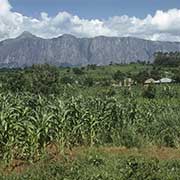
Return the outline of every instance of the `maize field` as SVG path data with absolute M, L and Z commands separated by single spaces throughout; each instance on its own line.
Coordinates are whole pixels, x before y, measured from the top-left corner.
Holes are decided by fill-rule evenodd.
M 180 147 L 180 101 L 173 99 L 166 100 L 154 99 L 150 100 L 146 99 L 141 100 L 133 98 L 129 98 L 120 100 L 112 97 L 110 98 L 86 97 L 81 96 L 73 97 L 66 99 L 62 97 L 34 95 L 27 93 L 20 93 L 16 94 L 8 93 L 0 93 L 0 158 L 2 161 L 9 162 L 13 159 L 21 159 L 30 161 L 34 161 L 45 153 L 46 147 L 51 144 L 55 144 L 58 146 L 59 150 L 63 152 L 66 147 L 70 149 L 77 146 L 86 146 L 91 147 L 104 145 L 132 147 L 140 147 L 148 145 L 154 145 L 172 147 Z

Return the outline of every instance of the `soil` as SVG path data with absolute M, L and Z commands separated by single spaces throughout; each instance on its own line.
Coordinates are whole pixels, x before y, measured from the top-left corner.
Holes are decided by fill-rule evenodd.
M 180 149 L 161 147 L 151 146 L 153 147 L 149 147 L 140 149 L 135 148 L 129 149 L 125 147 L 106 147 L 92 148 L 99 152 L 106 153 L 114 154 L 118 154 L 130 156 L 131 155 L 147 157 L 151 158 L 155 158 L 161 160 L 165 160 L 180 159 Z M 47 155 L 48 153 L 47 159 L 43 161 L 46 162 L 63 161 L 65 156 L 69 162 L 70 162 L 76 159 L 77 156 L 87 152 L 91 149 L 87 147 L 77 147 L 70 150 L 66 150 L 62 153 L 63 152 L 59 152 L 58 147 L 56 144 L 52 144 L 47 146 Z M 14 172 L 17 173 L 21 173 L 27 170 L 33 166 L 35 164 L 28 163 L 27 161 L 17 160 L 13 160 L 8 166 L 3 169 L 3 173 L 7 174 Z M 37 165 L 38 161 L 34 163 Z

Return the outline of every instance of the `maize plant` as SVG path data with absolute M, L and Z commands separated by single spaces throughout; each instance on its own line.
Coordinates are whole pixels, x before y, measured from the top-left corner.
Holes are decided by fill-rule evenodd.
M 171 98 L 167 100 L 153 99 L 139 99 L 133 98 L 120 100 L 115 98 L 105 97 L 86 97 L 82 96 L 67 98 L 51 96 L 47 97 L 39 95 L 33 95 L 26 93 L 8 94 L 0 94 L 0 158 L 8 162 L 14 158 L 30 160 L 32 161 L 38 159 L 45 152 L 48 145 L 54 143 L 58 145 L 60 151 L 64 151 L 65 148 L 71 148 L 75 146 L 80 146 L 84 145 L 88 146 L 105 145 L 116 145 L 129 147 L 150 144 L 174 147 L 179 147 L 180 143 L 180 102 Z

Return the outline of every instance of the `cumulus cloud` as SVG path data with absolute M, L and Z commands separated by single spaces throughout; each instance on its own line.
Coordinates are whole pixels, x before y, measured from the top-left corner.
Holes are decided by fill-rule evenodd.
M 2 14 L 7 12 L 11 9 L 11 5 L 9 4 L 8 0 L 0 0 L 0 13 Z
M 115 16 L 104 20 L 96 19 L 84 19 L 66 12 L 59 12 L 55 17 L 50 17 L 46 12 L 42 12 L 39 18 L 35 18 L 26 16 L 17 12 L 12 11 L 10 3 L 6 0 L 0 0 L 0 41 L 9 38 L 13 38 L 19 35 L 24 31 L 28 31 L 38 36 L 45 38 L 50 38 L 59 36 L 63 34 L 70 34 L 74 35 L 78 37 L 92 37 L 101 35 L 108 36 L 130 36 L 147 39 L 153 40 L 172 41 L 180 41 L 180 9 L 171 9 L 167 11 L 163 11 L 159 10 L 153 15 L 147 15 L 147 18 L 142 19 L 135 17 L 130 17 L 126 15 L 122 16 Z

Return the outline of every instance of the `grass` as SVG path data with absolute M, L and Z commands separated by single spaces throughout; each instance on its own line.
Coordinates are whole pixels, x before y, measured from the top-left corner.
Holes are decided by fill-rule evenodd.
M 9 180 L 22 180 L 26 179 L 37 180 L 44 180 L 48 179 L 57 180 L 97 180 L 118 180 L 135 179 L 139 180 L 150 179 L 163 179 L 167 180 L 174 179 L 178 179 L 180 175 L 180 150 L 176 149 L 161 147 L 152 146 L 139 149 L 136 148 L 128 149 L 124 147 L 99 147 L 95 148 L 77 147 L 71 151 L 67 151 L 63 154 L 58 153 L 52 145 L 48 150 L 48 152 L 45 158 L 33 164 L 27 162 L 19 161 L 15 161 L 9 166 L 3 169 L 1 167 L 1 172 L 0 179 Z

